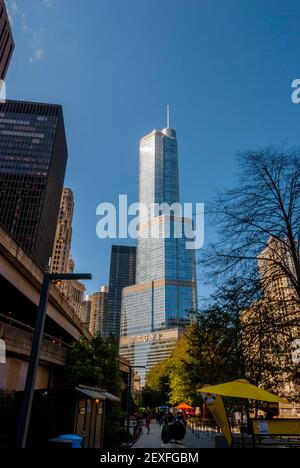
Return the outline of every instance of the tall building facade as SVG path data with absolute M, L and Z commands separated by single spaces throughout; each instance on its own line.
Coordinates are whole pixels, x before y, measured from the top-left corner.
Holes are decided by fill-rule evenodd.
M 74 196 L 72 190 L 64 188 L 61 200 L 59 216 L 56 232 L 54 247 L 51 262 L 51 271 L 54 273 L 68 273 L 69 263 L 71 253 L 72 231 L 72 225 L 74 209 Z
M 4 0 L 0 0 L 0 80 L 5 80 L 5 79 L 15 46 L 12 33 L 8 16 Z
M 84 305 L 85 288 L 84 284 L 80 281 L 76 280 L 72 280 L 70 281 L 63 281 L 60 287 L 61 292 L 64 294 L 67 299 L 69 304 L 76 314 L 84 324 L 85 320 L 85 303 Z M 66 273 L 74 273 L 75 268 L 75 264 L 72 258 L 69 258 L 68 264 L 67 268 Z
M 292 260 L 287 240 L 280 240 L 276 238 L 270 237 L 267 245 L 263 251 L 258 255 L 258 265 L 262 288 L 265 296 L 275 301 L 292 301 L 296 299 L 296 292 L 287 273 L 288 272 L 296 279 L 296 272 Z
M 101 286 L 100 292 L 94 293 L 91 297 L 91 309 L 89 326 L 89 330 L 92 335 L 95 336 L 98 334 L 104 335 L 104 325 L 107 312 L 108 298 L 108 288 L 105 286 Z
M 109 286 L 108 307 L 104 329 L 104 335 L 109 338 L 110 337 L 114 338 L 119 343 L 120 333 L 121 307 L 122 301 L 122 292 L 124 288 L 135 284 L 136 268 L 136 247 L 113 245 L 111 252 Z
M 59 216 L 57 225 L 53 252 L 51 262 L 51 272 L 56 274 L 61 273 L 73 273 L 75 269 L 75 264 L 71 256 L 72 230 L 72 225 L 74 210 L 74 193 L 68 188 L 64 188 L 61 200 Z M 79 318 L 84 322 L 85 320 L 85 309 L 84 300 L 85 286 L 79 281 L 73 280 L 71 281 L 63 281 L 59 284 L 57 286 L 66 297 L 70 305 Z
M 8 101 L 0 105 L 0 223 L 43 270 L 47 267 L 52 254 L 68 155 L 62 107 L 58 105 L 44 104 L 28 102 Z
M 90 295 L 87 295 L 84 302 L 84 306 L 85 310 L 84 315 L 84 321 L 85 325 L 89 328 L 90 324 L 91 314 L 92 300 Z
M 168 128 L 161 131 L 154 131 L 142 139 L 140 145 L 139 200 L 148 210 L 140 214 L 137 247 L 136 285 L 123 289 L 120 354 L 128 359 L 133 365 L 144 366 L 144 370 L 140 371 L 142 385 L 144 385 L 147 372 L 160 361 L 168 357 L 181 334 L 190 322 L 190 310 L 197 308 L 197 296 L 195 258 L 195 251 L 186 249 L 187 238 L 184 233 L 192 231 L 192 219 L 185 218 L 175 211 L 167 213 L 161 208 L 157 212 L 153 211 L 154 204 L 171 206 L 179 203 L 178 146 L 175 130 Z
M 250 373 L 256 372 L 261 382 L 266 383 L 273 392 L 283 396 L 291 401 L 297 401 L 300 387 L 295 375 L 297 368 L 292 359 L 293 341 L 299 339 L 300 328 L 299 324 L 300 313 L 299 300 L 294 286 L 291 281 L 291 276 L 297 276 L 291 257 L 288 241 L 270 237 L 266 246 L 258 256 L 258 268 L 260 279 L 260 285 L 261 297 L 248 308 L 241 313 L 241 318 L 244 358 L 246 370 Z M 298 411 L 300 415 L 300 405 L 295 406 L 287 403 L 279 405 L 279 417 L 294 417 Z

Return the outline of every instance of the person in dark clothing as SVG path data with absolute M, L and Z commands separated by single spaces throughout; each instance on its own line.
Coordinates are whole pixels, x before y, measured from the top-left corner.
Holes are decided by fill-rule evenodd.
M 167 448 L 180 448 L 178 447 L 184 448 L 183 442 L 182 442 L 185 436 L 186 432 L 186 430 L 184 424 L 178 419 L 176 417 L 173 423 L 169 425 L 169 440 L 165 443 Z
M 147 414 L 145 421 L 145 425 L 147 429 L 148 433 L 149 436 L 150 433 L 151 417 L 151 415 L 149 414 Z
M 175 439 L 176 440 L 180 440 L 184 439 L 186 432 L 185 426 L 184 426 L 183 422 L 178 419 L 174 419 L 176 420 L 171 425 L 170 429 L 171 437 Z
M 170 438 L 170 432 L 169 425 L 166 417 L 163 421 L 163 426 L 161 436 L 162 441 L 166 444 L 169 442 Z

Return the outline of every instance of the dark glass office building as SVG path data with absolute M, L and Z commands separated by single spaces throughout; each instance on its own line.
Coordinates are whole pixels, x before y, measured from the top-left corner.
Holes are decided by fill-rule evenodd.
M 7 230 L 42 269 L 46 267 L 52 254 L 68 155 L 62 108 L 58 105 L 43 104 L 27 102 L 8 101 L 4 104 L 0 104 L 0 224 Z
M 8 15 L 6 9 L 4 0 L 0 0 L 0 79 L 3 80 L 5 79 L 8 68 L 13 52 L 15 44 L 14 43 L 13 37 L 10 26 Z
M 104 333 L 105 337 L 113 337 L 118 343 L 120 335 L 120 323 L 122 299 L 122 289 L 135 284 L 136 264 L 136 247 L 126 246 L 113 246 L 112 245 L 109 284 L 108 307 L 105 324 Z

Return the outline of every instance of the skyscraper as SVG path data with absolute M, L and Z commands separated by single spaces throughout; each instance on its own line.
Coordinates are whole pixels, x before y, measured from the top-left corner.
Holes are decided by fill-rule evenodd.
M 126 287 L 135 284 L 136 266 L 136 247 L 112 245 L 110 267 L 109 286 L 108 307 L 104 329 L 104 335 L 107 337 L 113 337 L 118 343 L 120 335 L 121 306 L 122 300 L 122 290 Z
M 259 368 L 259 379 L 271 383 L 274 392 L 283 395 L 290 401 L 297 401 L 300 387 L 296 382 L 294 377 L 296 368 L 292 358 L 293 345 L 299 338 L 299 302 L 295 287 L 290 279 L 294 276 L 296 279 L 296 272 L 292 258 L 288 240 L 275 237 L 270 237 L 267 244 L 258 256 L 258 270 L 260 278 L 260 298 L 249 307 L 241 312 L 240 319 L 243 342 L 244 364 L 247 368 L 254 370 Z M 295 405 L 287 404 L 279 404 L 279 417 L 297 413 Z M 300 405 L 297 410 L 300 412 Z
M 15 46 L 8 16 L 4 0 L 0 0 L 0 79 L 3 80 L 5 79 L 10 61 L 14 50 L 14 46 Z
M 68 269 L 71 252 L 72 230 L 72 225 L 74 209 L 74 196 L 72 190 L 64 188 L 61 200 L 59 216 L 56 231 L 55 240 L 51 264 L 51 271 L 54 273 L 67 273 Z
M 59 217 L 57 225 L 53 252 L 51 262 L 51 272 L 56 274 L 61 273 L 73 273 L 75 269 L 75 264 L 71 256 L 72 229 L 72 225 L 74 209 L 74 196 L 72 190 L 64 187 L 60 205 Z M 83 322 L 85 321 L 85 309 L 84 300 L 85 286 L 79 281 L 73 280 L 71 281 L 63 281 L 59 284 L 57 286 L 66 297 L 70 305 L 74 311 Z
M 144 366 L 145 370 L 141 372 L 143 386 L 145 382 L 145 377 L 149 369 L 169 355 L 185 327 L 190 323 L 190 310 L 197 308 L 197 296 L 195 262 L 195 250 L 187 250 L 185 232 L 191 231 L 193 221 L 171 210 L 167 214 L 164 209 L 156 213 L 152 211 L 153 204 L 166 204 L 170 206 L 179 202 L 178 149 L 175 129 L 168 128 L 161 131 L 154 131 L 141 140 L 140 149 L 139 190 L 139 202 L 144 204 L 148 210 L 148 215 L 140 214 L 137 250 L 136 285 L 123 289 L 120 354 L 130 360 L 133 365 Z M 155 235 L 147 235 L 149 228 L 154 229 Z M 184 235 L 178 237 L 179 227 Z
M 89 328 L 91 316 L 92 298 L 90 295 L 87 295 L 84 302 L 84 306 L 85 310 L 84 315 L 84 321 L 85 325 Z
M 0 104 L 0 224 L 7 230 L 42 269 L 48 266 L 49 260 L 52 255 L 66 166 L 68 155 L 62 107 L 57 105 L 12 101 Z
M 296 273 L 291 256 L 291 252 L 287 245 L 289 245 L 287 240 L 280 240 L 276 238 L 270 237 L 267 245 L 263 251 L 258 255 L 258 266 L 261 279 L 261 284 L 264 296 L 275 301 L 296 301 L 296 291 L 291 282 L 290 275 L 296 278 Z
M 103 336 L 104 328 L 105 318 L 107 311 L 108 289 L 105 285 L 100 288 L 100 292 L 94 293 L 91 297 L 91 310 L 89 328 L 90 333 L 95 336 L 99 333 Z
M 72 280 L 70 281 L 63 281 L 60 287 L 61 292 L 65 295 L 67 299 L 69 304 L 80 319 L 85 324 L 85 307 L 84 300 L 85 288 L 84 284 L 80 281 L 76 280 Z M 75 264 L 71 257 L 69 259 L 68 264 L 66 272 L 71 274 L 74 273 L 75 268 Z

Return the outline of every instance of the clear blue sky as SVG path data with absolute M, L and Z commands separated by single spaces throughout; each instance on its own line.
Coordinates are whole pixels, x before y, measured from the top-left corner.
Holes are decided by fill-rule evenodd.
M 95 280 L 87 285 L 90 293 L 108 282 L 110 242 L 96 238 L 96 206 L 103 201 L 115 202 L 119 194 L 127 193 L 131 201 L 137 200 L 138 148 L 139 139 L 153 129 L 165 127 L 165 105 L 170 102 L 172 109 L 172 125 L 177 129 L 180 151 L 180 177 L 182 201 L 207 202 L 213 195 L 214 189 L 232 185 L 236 168 L 234 154 L 240 150 L 285 142 L 291 145 L 299 144 L 300 106 L 291 103 L 291 81 L 300 77 L 300 0 L 88 0 L 8 0 L 11 6 L 16 48 L 7 83 L 9 98 L 58 103 L 63 105 L 68 140 L 69 156 L 65 185 L 73 189 L 76 205 L 72 251 L 78 271 L 92 271 Z M 209 229 L 206 234 L 207 243 L 215 235 Z M 200 296 L 206 291 L 200 286 Z

